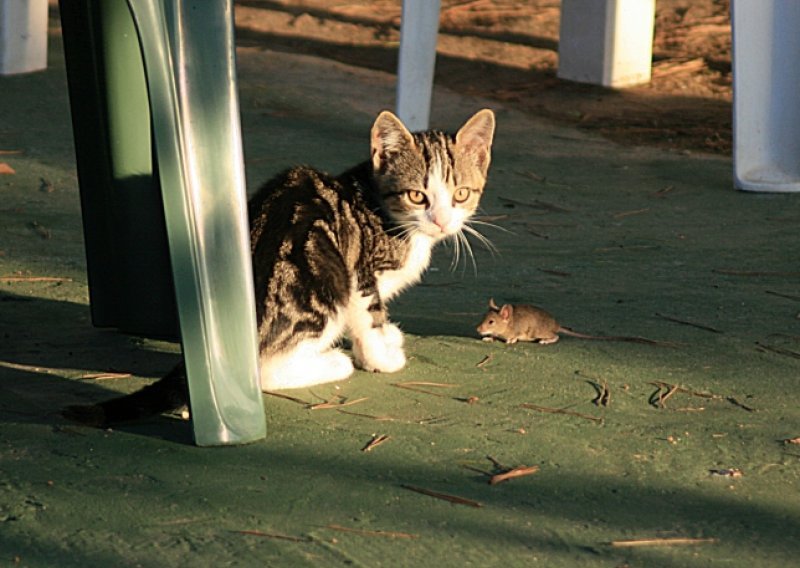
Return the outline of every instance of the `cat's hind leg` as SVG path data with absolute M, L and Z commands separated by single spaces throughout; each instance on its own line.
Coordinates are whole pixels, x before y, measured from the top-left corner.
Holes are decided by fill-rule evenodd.
M 263 390 L 302 388 L 346 379 L 353 373 L 354 367 L 351 359 L 346 354 L 332 346 L 342 333 L 343 323 L 337 319 L 329 322 L 321 336 L 304 339 L 294 346 L 282 352 L 262 355 L 261 360 L 261 385 Z

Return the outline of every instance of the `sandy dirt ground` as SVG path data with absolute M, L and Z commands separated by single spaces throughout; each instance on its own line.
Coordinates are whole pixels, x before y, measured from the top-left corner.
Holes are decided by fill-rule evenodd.
M 655 145 L 674 149 L 729 154 L 731 147 L 731 44 L 729 0 L 659 0 L 656 5 L 653 57 L 653 80 L 648 84 L 618 91 L 557 79 L 560 3 L 556 0 L 442 0 L 435 82 L 461 93 L 485 97 L 523 111 L 596 132 L 622 143 Z M 237 21 L 240 43 L 296 53 L 316 55 L 367 68 L 394 71 L 402 3 L 398 0 L 241 0 L 237 2 Z

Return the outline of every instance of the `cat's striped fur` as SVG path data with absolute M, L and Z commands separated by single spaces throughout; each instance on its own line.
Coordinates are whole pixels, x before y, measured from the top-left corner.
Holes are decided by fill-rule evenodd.
M 411 134 L 391 112 L 380 113 L 371 129 L 371 160 L 335 177 L 308 167 L 294 167 L 269 181 L 250 199 L 249 212 L 262 382 L 264 390 L 304 387 L 347 378 L 356 366 L 369 371 L 396 372 L 405 365 L 402 332 L 388 320 L 386 303 L 403 289 L 417 282 L 429 264 L 432 247 L 445 238 L 463 238 L 460 233 L 479 203 L 488 171 L 495 116 L 486 108 L 476 114 L 453 136 L 435 130 Z M 107 423 L 170 410 L 180 398 L 175 390 L 186 393 L 185 376 L 181 368 L 139 392 L 90 407 L 69 407 L 68 416 L 86 422 Z M 335 345 L 345 333 L 351 338 L 352 359 Z

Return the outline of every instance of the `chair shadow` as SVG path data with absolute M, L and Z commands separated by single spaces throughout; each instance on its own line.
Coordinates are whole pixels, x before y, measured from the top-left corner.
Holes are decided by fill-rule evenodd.
M 80 427 L 63 418 L 61 411 L 66 405 L 95 403 L 119 395 L 121 391 L 105 386 L 117 381 L 135 381 L 144 385 L 141 377 L 159 378 L 179 361 L 180 354 L 153 349 L 144 338 L 125 335 L 113 330 L 92 327 L 88 306 L 72 302 L 0 292 L 0 305 L 5 316 L 0 324 L 0 423 L 39 423 L 58 429 Z M 191 422 L 159 417 L 121 426 L 114 429 L 182 443 L 192 443 Z

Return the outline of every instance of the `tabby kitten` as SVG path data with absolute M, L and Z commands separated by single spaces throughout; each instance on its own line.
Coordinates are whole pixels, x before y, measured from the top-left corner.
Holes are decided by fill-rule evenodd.
M 388 320 L 386 303 L 403 289 L 419 281 L 430 260 L 432 248 L 441 240 L 463 238 L 461 231 L 478 206 L 487 175 L 495 123 L 493 111 L 484 108 L 471 117 L 454 136 L 436 130 L 411 134 L 395 115 L 385 110 L 377 117 L 371 130 L 371 160 L 335 177 L 304 166 L 291 169 L 267 182 L 249 201 L 249 215 L 261 367 L 261 383 L 264 390 L 299 388 L 348 378 L 356 366 L 364 370 L 390 373 L 401 370 L 406 363 L 401 330 Z M 103 424 L 171 410 L 187 397 L 185 374 L 180 366 L 160 381 L 134 394 L 89 407 L 71 407 L 65 414 L 80 421 Z M 351 338 L 353 359 L 335 346 L 345 333 Z

